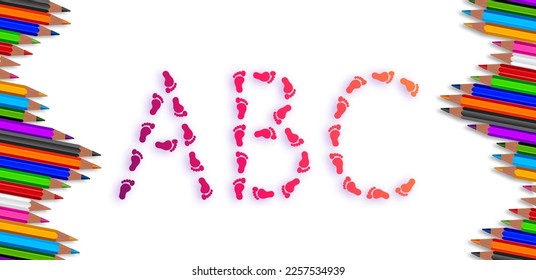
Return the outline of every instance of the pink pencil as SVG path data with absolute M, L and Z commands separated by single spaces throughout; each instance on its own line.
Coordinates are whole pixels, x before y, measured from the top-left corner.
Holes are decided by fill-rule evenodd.
M 536 44 L 526 42 L 522 41 L 495 41 L 494 44 L 501 47 L 511 51 L 514 53 L 522 54 L 532 56 L 536 56 Z
M 8 220 L 10 221 L 22 223 L 44 223 L 49 222 L 49 221 L 27 211 L 0 206 L 0 219 Z

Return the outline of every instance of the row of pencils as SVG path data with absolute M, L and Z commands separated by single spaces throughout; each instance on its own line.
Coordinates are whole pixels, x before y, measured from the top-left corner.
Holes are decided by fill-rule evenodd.
M 61 243 L 77 240 L 75 238 L 55 229 L 41 225 L 49 221 L 33 212 L 51 209 L 45 205 L 46 201 L 63 199 L 51 191 L 69 188 L 68 180 L 85 180 L 90 179 L 78 171 L 85 169 L 94 169 L 100 167 L 82 158 L 88 156 L 98 156 L 99 154 L 69 141 L 72 137 L 51 127 L 40 125 L 45 120 L 34 113 L 49 108 L 35 100 L 47 96 L 28 86 L 6 81 L 19 78 L 5 69 L 20 65 L 14 61 L 19 56 L 33 54 L 23 49 L 25 44 L 39 44 L 38 38 L 44 36 L 55 36 L 59 34 L 48 27 L 70 23 L 51 14 L 58 12 L 69 12 L 69 10 L 48 0 L 0 0 L 0 260 L 60 260 L 62 254 L 75 254 L 79 252 Z
M 493 41 L 495 45 L 502 48 L 505 52 L 491 55 L 499 60 L 498 64 L 479 65 L 483 70 L 488 71 L 491 75 L 471 77 L 476 83 L 466 84 L 454 84 L 454 88 L 462 93 L 458 95 L 444 95 L 443 98 L 460 106 L 441 109 L 456 117 L 474 122 L 468 127 L 492 137 L 501 138 L 506 142 L 496 143 L 509 152 L 502 154 L 492 155 L 509 166 L 497 167 L 496 170 L 518 179 L 532 182 L 536 181 L 536 0 L 468 0 L 477 5 L 480 9 L 462 11 L 481 22 L 464 24 L 475 30 L 492 36 L 505 38 L 507 41 Z M 536 198 L 522 198 L 528 208 L 510 209 L 512 213 L 519 215 L 519 219 L 502 221 L 503 227 L 482 229 L 491 237 L 487 239 L 475 239 L 471 241 L 488 250 L 481 252 L 471 252 L 474 256 L 488 260 L 513 260 L 536 259 L 536 207 Z M 536 187 L 528 185 L 523 187 L 536 193 Z

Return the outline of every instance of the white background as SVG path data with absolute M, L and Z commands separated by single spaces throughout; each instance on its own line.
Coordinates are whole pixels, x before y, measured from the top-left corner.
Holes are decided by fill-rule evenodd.
M 528 275 L 536 270 L 526 262 L 501 262 L 499 266 L 472 258 L 470 251 L 483 251 L 469 240 L 488 237 L 479 229 L 500 226 L 501 219 L 516 219 L 506 209 L 527 207 L 518 199 L 532 195 L 521 188 L 524 183 L 495 172 L 492 167 L 503 165 L 490 156 L 494 153 L 507 153 L 494 144 L 497 140 L 478 134 L 466 127 L 467 123 L 444 114 L 439 108 L 452 106 L 438 97 L 443 94 L 458 94 L 449 87 L 451 83 L 470 83 L 470 75 L 485 75 L 476 65 L 495 62 L 488 54 L 502 51 L 491 44 L 492 38 L 469 30 L 462 25 L 470 20 L 460 10 L 476 8 L 461 1 L 214 1 L 91 1 L 61 2 L 73 12 L 59 15 L 72 22 L 71 26 L 51 27 L 62 34 L 54 38 L 43 38 L 40 45 L 26 47 L 35 55 L 17 59 L 23 66 L 10 70 L 21 77 L 18 81 L 50 95 L 38 100 L 52 109 L 42 114 L 46 124 L 76 137 L 74 141 L 102 153 L 103 157 L 88 159 L 104 168 L 84 173 L 93 179 L 58 192 L 65 200 L 47 203 L 53 211 L 37 213 L 52 221 L 47 225 L 79 238 L 78 242 L 64 243 L 82 252 L 61 262 L 0 262 L 1 279 L 96 279 L 210 279 L 190 275 L 195 267 L 236 267 L 273 268 L 284 271 L 286 266 L 345 266 L 347 272 L 341 277 L 295 277 L 279 275 L 260 279 L 365 279 L 422 278 L 449 279 L 453 277 L 495 279 Z M 231 129 L 236 125 L 232 73 L 243 69 L 248 71 L 245 96 L 251 103 L 247 117 L 253 129 L 269 121 L 276 104 L 281 104 L 280 78 L 287 75 L 297 89 L 286 123 L 305 139 L 312 167 L 288 201 L 279 194 L 280 182 L 289 179 L 298 157 L 283 141 L 266 144 L 249 139 L 244 149 L 250 156 L 247 178 L 254 183 L 276 191 L 276 198 L 256 202 L 248 191 L 243 201 L 234 200 L 231 183 L 236 177 Z M 368 78 L 373 71 L 394 70 L 398 76 L 389 87 L 372 83 L 357 94 L 348 97 L 351 106 L 342 121 L 341 152 L 345 155 L 347 171 L 363 189 L 375 185 L 389 191 L 406 179 L 413 176 L 418 182 L 407 198 L 393 196 L 387 201 L 372 201 L 345 192 L 326 155 L 331 151 L 327 129 L 333 122 L 336 101 L 355 74 Z M 171 115 L 171 97 L 163 92 L 161 71 L 168 69 L 179 83 L 177 93 L 189 114 L 187 120 L 197 136 L 195 144 L 187 148 L 182 145 L 172 154 L 155 150 L 151 141 L 183 136 L 179 124 Z M 187 152 L 194 149 L 207 170 L 203 173 L 214 189 L 214 196 L 203 202 L 199 197 L 198 175 L 188 170 Z M 136 142 L 141 122 L 159 120 L 158 127 L 144 146 Z M 252 71 L 276 70 L 278 76 L 272 86 L 262 86 L 251 79 Z M 156 91 L 167 98 L 157 118 L 148 115 L 151 94 Z M 411 98 L 397 81 L 403 76 L 416 80 L 421 89 L 417 98 Z M 146 156 L 135 175 L 129 173 L 130 149 L 138 148 Z M 121 179 L 135 178 L 136 184 L 124 202 L 116 198 Z

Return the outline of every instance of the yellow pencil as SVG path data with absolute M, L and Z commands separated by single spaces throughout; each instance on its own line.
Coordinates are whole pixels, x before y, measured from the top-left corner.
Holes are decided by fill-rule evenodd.
M 67 235 L 54 229 L 42 227 L 35 226 L 14 222 L 4 220 L 0 220 L 0 231 L 32 237 L 48 240 L 55 241 L 76 241 L 77 239 L 73 237 Z
M 496 167 L 495 169 L 510 176 L 520 179 L 530 181 L 536 181 L 536 171 L 529 169 L 522 168 L 511 166 L 509 167 Z
M 0 92 L 3 93 L 20 97 L 42 97 L 46 96 L 46 95 L 31 88 L 24 85 L 23 85 L 1 81 L 0 82 Z
M 471 28 L 486 34 L 496 36 L 514 39 L 516 40 L 525 41 L 536 43 L 536 33 L 514 28 L 482 22 L 477 23 L 465 23 L 465 25 Z

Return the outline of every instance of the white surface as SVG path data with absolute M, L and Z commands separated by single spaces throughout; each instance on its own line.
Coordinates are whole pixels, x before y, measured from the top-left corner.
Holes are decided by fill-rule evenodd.
M 453 106 L 438 97 L 442 94 L 458 94 L 449 88 L 450 83 L 470 83 L 469 76 L 483 74 L 476 65 L 496 62 L 488 54 L 502 52 L 491 44 L 492 39 L 462 27 L 469 19 L 459 10 L 476 8 L 461 1 L 308 1 L 305 6 L 302 1 L 138 1 L 126 10 L 123 6 L 129 1 L 91 1 L 60 2 L 73 11 L 62 16 L 73 25 L 51 28 L 62 34 L 55 38 L 43 38 L 41 45 L 27 47 L 35 56 L 17 59 L 23 66 L 11 70 L 21 77 L 18 81 L 50 95 L 38 101 L 52 108 L 43 115 L 46 124 L 74 136 L 76 142 L 104 154 L 100 159 L 89 158 L 104 169 L 85 173 L 93 179 L 59 192 L 65 200 L 47 204 L 53 210 L 39 214 L 52 221 L 48 225 L 80 239 L 70 245 L 82 253 L 63 262 L 0 262 L 1 279 L 94 279 L 100 277 L 123 279 L 206 279 L 190 275 L 197 266 L 273 268 L 284 271 L 287 266 L 346 266 L 346 274 L 338 279 L 443 279 L 480 277 L 486 280 L 525 276 L 536 270 L 525 262 L 483 263 L 470 256 L 470 251 L 484 251 L 470 243 L 471 238 L 489 238 L 479 229 L 500 226 L 501 219 L 515 219 L 506 209 L 524 207 L 519 198 L 532 195 L 521 188 L 522 183 L 495 172 L 492 167 L 503 165 L 490 156 L 494 153 L 507 153 L 495 145 L 496 140 L 478 134 L 466 127 L 467 123 L 444 114 L 439 108 Z M 247 176 L 276 189 L 277 198 L 257 202 L 248 193 L 242 202 L 231 197 L 235 164 L 231 130 L 236 123 L 231 74 L 240 69 L 255 71 L 273 70 L 290 78 L 298 92 L 291 102 L 294 108 L 285 121 L 305 139 L 312 167 L 288 201 L 279 194 L 278 172 L 285 172 L 292 154 L 285 156 L 283 145 L 248 144 L 251 165 Z M 140 123 L 153 119 L 148 114 L 150 95 L 156 91 L 164 95 L 161 72 L 167 68 L 180 84 L 177 92 L 190 115 L 187 119 L 198 138 L 193 147 L 207 169 L 204 174 L 216 192 L 207 202 L 199 199 L 197 176 L 187 168 L 187 150 L 182 145 L 173 154 L 157 153 L 148 143 L 144 148 L 136 142 Z M 394 185 L 412 175 L 418 182 L 409 197 L 371 202 L 344 192 L 329 160 L 327 129 L 331 124 L 336 102 L 353 76 L 391 69 L 421 84 L 417 99 L 409 98 L 398 84 L 365 88 L 359 95 L 349 97 L 351 106 L 343 121 L 341 149 L 354 179 L 364 185 L 375 184 L 391 191 Z M 131 148 L 140 148 L 147 154 L 135 177 L 137 184 L 124 202 L 116 198 L 121 179 L 130 177 L 128 166 Z M 162 117 L 164 121 L 155 132 L 153 140 L 183 135 L 173 118 Z M 250 85 L 259 91 L 250 94 L 247 100 L 259 104 L 262 97 L 278 91 Z M 268 120 L 271 108 L 250 107 L 249 116 Z M 383 154 L 366 147 L 390 145 Z M 329 277 L 286 277 L 281 275 L 273 278 L 317 279 Z M 169 114 L 169 99 L 160 115 Z

